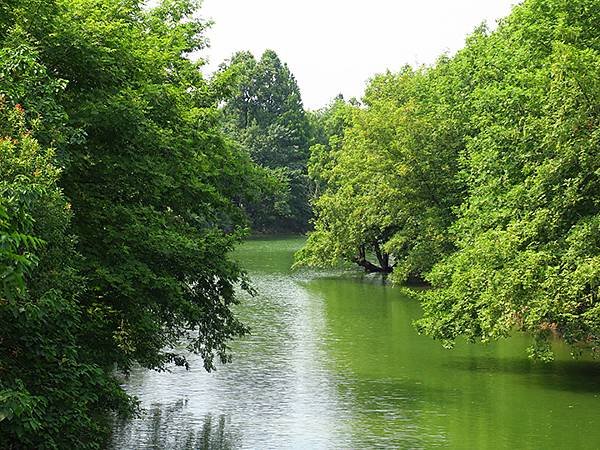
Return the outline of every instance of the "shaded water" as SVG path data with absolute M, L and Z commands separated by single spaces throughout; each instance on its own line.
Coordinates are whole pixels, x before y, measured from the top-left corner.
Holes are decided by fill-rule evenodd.
M 547 366 L 529 361 L 524 350 L 530 343 L 523 335 L 487 347 L 460 343 L 452 350 L 443 350 L 437 342 L 417 335 L 410 322 L 419 316 L 419 305 L 401 295 L 399 290 L 353 273 L 290 273 L 294 251 L 303 244 L 300 238 L 251 240 L 237 252 L 237 257 L 248 270 L 258 293 L 254 298 L 244 293 L 238 314 L 252 329 L 252 334 L 232 344 L 234 362 L 208 374 L 203 371 L 201 361 L 194 359 L 191 371 L 175 367 L 172 373 L 134 372 L 127 382 L 127 390 L 139 397 L 148 414 L 116 428 L 114 446 L 119 449 L 204 448 L 228 449 L 233 448 L 460 448 L 483 449 L 600 449 L 600 366 L 596 363 L 571 360 L 567 350 L 558 344 L 559 358 Z

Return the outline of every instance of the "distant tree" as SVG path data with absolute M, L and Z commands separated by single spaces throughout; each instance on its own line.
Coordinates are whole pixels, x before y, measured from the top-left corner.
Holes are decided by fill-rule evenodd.
M 272 50 L 267 50 L 258 62 L 249 52 L 240 52 L 233 56 L 224 70 L 232 71 L 237 81 L 237 88 L 232 98 L 227 101 L 223 109 L 226 120 L 226 130 L 250 155 L 253 161 L 265 168 L 274 170 L 273 175 L 287 184 L 287 198 L 280 197 L 276 200 L 287 204 L 287 208 L 272 208 L 273 196 L 268 196 L 248 205 L 247 209 L 256 230 L 279 230 L 300 231 L 306 228 L 310 213 L 308 202 L 310 184 L 306 174 L 309 140 L 309 124 L 302 103 L 298 86 L 289 69 Z
M 354 109 L 351 104 L 345 102 L 343 96 L 339 93 L 328 106 L 316 111 L 310 111 L 306 114 L 309 120 L 310 138 L 310 156 L 307 164 L 309 177 L 310 177 L 314 188 L 311 199 L 317 198 L 325 187 L 327 178 L 327 171 L 331 169 L 334 159 L 335 152 L 340 149 L 343 140 L 344 130 L 351 125 Z

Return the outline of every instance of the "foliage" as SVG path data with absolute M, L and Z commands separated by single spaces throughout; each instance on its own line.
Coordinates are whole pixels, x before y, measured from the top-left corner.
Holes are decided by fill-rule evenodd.
M 307 246 L 298 255 L 298 264 L 332 264 L 341 259 L 355 262 L 370 272 L 393 272 L 398 280 L 418 280 L 440 256 L 452 249 L 445 229 L 453 219 L 452 208 L 456 203 L 460 188 L 454 179 L 460 136 L 460 123 L 444 115 L 445 104 L 438 103 L 439 91 L 445 87 L 439 83 L 439 76 L 425 70 L 415 71 L 408 67 L 398 75 L 384 74 L 372 80 L 365 97 L 366 107 L 341 107 L 337 102 L 332 105 L 337 110 L 338 124 L 327 145 L 318 144 L 311 147 L 310 172 L 323 191 L 314 203 L 316 212 L 315 231 L 309 235 Z M 369 258 L 369 251 L 377 259 L 374 263 Z
M 113 378 L 114 367 L 126 372 L 135 364 L 162 371 L 171 363 L 188 366 L 180 342 L 185 342 L 188 350 L 201 354 L 207 370 L 215 367 L 215 358 L 228 362 L 228 340 L 247 331 L 231 311 L 236 283 L 246 287 L 245 275 L 227 256 L 246 231 L 244 213 L 237 205 L 261 189 L 280 189 L 268 176 L 222 134 L 218 105 L 231 89 L 226 79 L 204 80 L 197 64 L 185 56 L 203 47 L 204 24 L 193 18 L 197 3 L 185 0 L 166 1 L 148 10 L 140 0 L 58 0 L 50 2 L 14 2 L 0 7 L 0 322 L 2 331 L 0 335 L 0 446 L 11 448 L 102 448 L 111 412 L 131 412 L 132 403 Z
M 311 212 L 308 203 L 310 183 L 306 173 L 306 166 L 308 155 L 309 123 L 302 105 L 300 93 L 296 82 L 289 69 L 272 50 L 267 50 L 258 61 L 248 52 L 240 52 L 234 55 L 226 66 L 222 66 L 222 73 L 229 73 L 236 83 L 236 88 L 232 96 L 226 101 L 223 111 L 227 133 L 246 150 L 254 162 L 266 169 L 264 173 L 271 176 L 271 183 L 287 185 L 282 189 L 269 191 L 245 205 L 254 229 L 258 231 L 300 231 L 306 229 Z
M 315 230 L 298 256 L 298 264 L 332 264 L 340 259 L 353 260 L 369 271 L 392 271 L 395 282 L 424 277 L 434 288 L 423 295 L 424 318 L 417 323 L 420 330 L 450 344 L 460 335 L 485 342 L 508 335 L 516 329 L 533 334 L 532 357 L 551 358 L 550 338 L 558 335 L 576 348 L 598 349 L 600 273 L 599 234 L 600 164 L 598 149 L 600 38 L 598 33 L 599 11 L 592 0 L 527 0 L 491 33 L 480 26 L 455 57 L 442 57 L 434 66 L 375 76 L 366 93 L 365 107 L 355 108 L 352 118 L 334 138 L 333 144 L 313 146 L 310 172 L 322 190 L 314 204 L 316 211 Z
M 186 337 L 189 349 L 201 353 L 210 369 L 216 356 L 226 361 L 226 340 L 245 331 L 228 308 L 233 301 L 233 286 L 241 275 L 236 265 L 224 257 L 241 236 L 240 215 L 231 201 L 244 184 L 244 163 L 218 132 L 216 104 L 220 95 L 203 79 L 196 64 L 185 58 L 185 54 L 203 46 L 203 24 L 191 18 L 194 2 L 167 2 L 147 12 L 136 2 L 106 2 L 101 9 L 97 2 L 84 0 L 63 4 L 63 13 L 58 16 L 44 52 L 50 64 L 68 83 L 64 98 L 72 126 L 84 131 L 86 138 L 67 147 L 69 161 L 62 182 L 75 210 L 74 228 L 83 257 L 81 271 L 88 281 L 84 302 L 89 326 L 88 342 L 94 343 L 97 360 L 128 370 L 134 361 L 150 368 L 161 368 L 168 362 L 186 363 L 180 356 L 169 350 Z
M 492 34 L 474 37 L 458 60 L 468 57 L 472 60 L 471 77 L 476 81 L 467 99 L 473 109 L 471 120 L 477 132 L 465 148 L 462 175 L 468 184 L 469 196 L 461 208 L 459 220 L 452 226 L 459 250 L 434 268 L 429 278 L 437 289 L 426 296 L 424 319 L 418 323 L 422 331 L 449 342 L 460 334 L 484 341 L 506 336 L 515 328 L 531 332 L 535 337 L 533 356 L 551 358 L 549 338 L 556 334 L 573 345 L 597 349 L 600 336 L 599 296 L 600 288 L 600 228 L 600 164 L 599 153 L 600 55 L 599 12 L 594 2 L 583 0 L 573 2 L 532 0 L 524 3 Z
M 106 437 L 110 429 L 106 419 L 98 413 L 106 408 L 126 412 L 131 402 L 123 394 L 117 382 L 96 364 L 82 355 L 78 337 L 83 318 L 77 302 L 79 280 L 73 267 L 76 258 L 73 235 L 68 234 L 72 211 L 57 183 L 60 172 L 53 163 L 53 151 L 41 149 L 38 143 L 24 127 L 26 111 L 20 104 L 10 106 L 3 97 L 0 101 L 0 201 L 0 320 L 2 326 L 0 360 L 0 446 L 4 448 L 20 447 L 29 448 L 64 448 L 70 446 L 81 448 L 99 448 L 98 441 Z
M 334 162 L 333 153 L 340 148 L 345 128 L 350 126 L 352 118 L 352 102 L 346 103 L 341 93 L 326 107 L 316 111 L 308 111 L 308 115 L 310 135 L 309 141 L 311 145 L 309 150 L 310 154 L 307 164 L 308 174 L 314 185 L 314 191 L 311 197 L 314 198 L 319 196 L 322 191 L 326 186 L 328 176 L 328 172 L 331 168 Z

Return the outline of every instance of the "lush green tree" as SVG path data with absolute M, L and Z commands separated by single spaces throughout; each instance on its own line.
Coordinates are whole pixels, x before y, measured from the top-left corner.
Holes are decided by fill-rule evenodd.
M 351 125 L 353 109 L 351 104 L 345 102 L 343 96 L 340 94 L 326 107 L 316 111 L 308 111 L 307 115 L 309 122 L 310 138 L 309 136 L 310 148 L 310 156 L 307 164 L 308 174 L 312 182 L 314 189 L 311 195 L 312 199 L 318 197 L 325 188 L 328 176 L 327 172 L 330 170 L 335 160 L 333 156 L 341 146 L 344 130 Z
M 393 272 L 394 281 L 425 277 L 436 288 L 424 294 L 424 318 L 417 324 L 421 330 L 449 344 L 461 334 L 472 340 L 488 341 L 508 335 L 516 329 L 530 332 L 535 338 L 532 355 L 550 358 L 549 337 L 559 336 L 574 346 L 598 350 L 599 326 L 598 306 L 600 261 L 598 235 L 600 190 L 598 148 L 599 63 L 600 37 L 597 25 L 600 11 L 592 1 L 527 0 L 491 34 L 482 26 L 468 39 L 466 47 L 453 57 L 442 57 L 434 66 L 375 77 L 367 91 L 364 107 L 355 109 L 340 138 L 314 146 L 309 168 L 323 190 L 315 202 L 316 222 L 306 247 L 298 254 L 298 264 L 332 264 L 341 259 L 357 262 L 369 271 Z
M 253 160 L 262 166 L 271 168 L 288 167 L 294 169 L 301 169 L 305 166 L 308 155 L 308 123 L 303 107 L 300 92 L 295 79 L 287 65 L 282 62 L 274 51 L 266 50 L 258 62 L 249 52 L 241 52 L 233 56 L 228 67 L 236 73 L 238 80 L 238 88 L 233 97 L 224 107 L 224 112 L 233 134 L 239 134 L 242 142 L 250 150 Z
M 130 403 L 114 378 L 86 356 L 81 347 L 79 337 L 84 318 L 78 302 L 81 280 L 73 266 L 77 259 L 74 237 L 70 233 L 71 208 L 57 184 L 60 172 L 55 165 L 53 151 L 42 148 L 26 126 L 28 111 L 20 104 L 11 104 L 5 93 L 0 99 L 0 325 L 0 444 L 1 448 L 98 448 L 110 431 L 106 410 L 128 410 Z M 31 62 L 29 77 L 43 73 L 43 68 L 35 63 L 34 53 L 22 45 L 20 55 Z M 6 81 L 5 77 L 0 83 L 0 92 Z
M 138 1 L 66 1 L 44 42 L 47 62 L 68 83 L 63 100 L 72 126 L 85 132 L 85 140 L 67 145 L 68 163 L 62 183 L 74 207 L 74 229 L 83 259 L 81 270 L 89 283 L 84 300 L 89 317 L 89 343 L 94 343 L 97 360 L 127 370 L 135 361 L 148 368 L 161 368 L 168 362 L 185 363 L 183 356 L 171 350 L 184 337 L 190 350 L 201 353 L 207 368 L 212 368 L 214 356 L 226 360 L 227 340 L 245 331 L 229 309 L 234 300 L 233 286 L 241 277 L 240 269 L 225 256 L 241 236 L 241 216 L 232 199 L 243 189 L 246 160 L 220 135 L 216 105 L 222 95 L 203 79 L 197 64 L 184 55 L 202 47 L 204 24 L 192 18 L 197 5 L 192 1 L 167 2 L 146 11 Z
M 264 168 L 270 169 L 273 178 L 287 185 L 285 189 L 268 193 L 245 206 L 256 231 L 278 230 L 299 231 L 305 229 L 311 213 L 308 201 L 310 190 L 310 182 L 306 173 L 309 141 L 309 122 L 303 107 L 298 86 L 290 70 L 272 50 L 267 50 L 258 61 L 248 52 L 236 53 L 222 70 L 233 73 L 237 88 L 223 108 L 226 130 L 250 155 L 252 160 Z
M 22 448 L 101 448 L 110 411 L 129 409 L 130 402 L 113 378 L 114 367 L 127 371 L 135 364 L 160 371 L 170 363 L 188 365 L 180 342 L 187 344 L 187 349 L 202 355 L 206 369 L 214 368 L 215 359 L 229 360 L 227 342 L 246 331 L 231 311 L 236 283 L 246 284 L 244 275 L 227 255 L 245 233 L 244 212 L 237 206 L 261 187 L 265 175 L 222 134 L 218 105 L 229 89 L 226 78 L 207 82 L 187 54 L 203 47 L 204 24 L 193 18 L 197 5 L 193 0 L 166 1 L 149 10 L 138 0 L 59 0 L 48 2 L 17 2 L 0 8 L 0 93 L 2 97 L 0 128 L 0 272 L 3 291 L 0 297 L 0 390 L 0 446 Z
M 453 217 L 452 208 L 459 199 L 459 187 L 454 178 L 457 168 L 457 156 L 461 137 L 458 123 L 440 113 L 436 76 L 425 70 L 416 71 L 407 68 L 398 75 L 386 74 L 375 78 L 367 90 L 364 107 L 345 107 L 333 115 L 337 123 L 327 145 L 317 144 L 311 148 L 310 172 L 324 191 L 314 202 L 316 212 L 315 231 L 310 234 L 307 245 L 298 255 L 298 263 L 311 265 L 334 264 L 340 259 L 355 262 L 369 272 L 395 273 L 397 280 L 419 280 L 440 257 L 452 249 L 446 230 Z
M 429 278 L 437 289 L 426 295 L 424 305 L 425 317 L 418 324 L 423 331 L 450 344 L 459 335 L 483 342 L 509 335 L 515 328 L 532 333 L 537 340 L 532 349 L 534 356 L 551 357 L 549 338 L 556 334 L 573 345 L 597 350 L 600 337 L 599 295 L 600 291 L 600 161 L 599 157 L 600 53 L 600 10 L 594 1 L 529 0 L 515 9 L 494 34 L 474 36 L 457 59 L 470 58 L 469 76 L 474 82 L 466 101 L 470 104 L 472 125 L 477 131 L 465 148 L 463 178 L 467 181 L 469 197 L 460 210 L 460 218 L 452 228 L 459 250 L 434 268 Z

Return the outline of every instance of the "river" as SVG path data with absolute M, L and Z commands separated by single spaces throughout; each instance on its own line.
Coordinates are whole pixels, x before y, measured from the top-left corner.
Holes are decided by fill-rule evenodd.
M 241 449 L 399 448 L 512 449 L 600 449 L 600 366 L 595 362 L 571 359 L 568 350 L 556 342 L 557 360 L 549 364 L 531 362 L 526 355 L 529 338 L 519 335 L 507 340 L 485 346 L 459 342 L 453 350 L 444 350 L 438 342 L 416 334 L 412 321 L 420 316 L 419 304 L 403 296 L 400 290 L 352 271 L 290 272 L 294 252 L 304 243 L 301 238 L 268 238 L 246 242 L 235 255 L 250 274 L 257 296 L 242 293 L 238 314 L 252 330 L 252 334 L 232 343 L 233 363 L 206 374 L 199 359 L 192 357 L 192 369 L 175 368 L 169 373 L 135 370 L 126 381 L 126 391 L 138 396 L 147 412 L 140 418 L 117 426 L 113 444 L 116 449 L 184 449 L 188 448 Z

